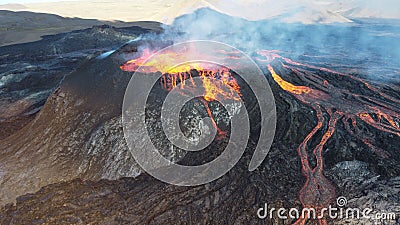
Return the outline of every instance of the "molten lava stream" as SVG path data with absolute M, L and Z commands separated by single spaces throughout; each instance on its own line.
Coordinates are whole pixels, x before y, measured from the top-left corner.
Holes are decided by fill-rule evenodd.
M 213 127 L 217 130 L 217 134 L 216 139 L 220 140 L 226 137 L 227 133 L 219 128 L 217 124 L 210 108 L 209 103 L 217 98 L 217 96 L 221 96 L 225 98 L 231 98 L 235 99 L 232 93 L 226 92 L 214 82 L 214 78 L 220 80 L 224 85 L 228 85 L 235 91 L 240 95 L 240 88 L 235 80 L 230 73 L 226 70 L 195 70 L 199 73 L 193 75 L 191 71 L 180 72 L 175 69 L 175 73 L 171 74 L 169 73 L 163 74 L 160 80 L 160 84 L 163 89 L 169 91 L 175 88 L 180 84 L 180 89 L 183 90 L 190 91 L 190 87 L 191 88 L 195 87 L 195 83 L 193 80 L 193 76 L 198 75 L 200 76 L 202 83 L 202 87 L 204 90 L 204 95 L 199 100 L 204 106 L 206 110 L 207 114 L 211 120 Z M 188 82 L 193 86 L 189 87 L 185 84 Z M 181 69 L 183 71 L 186 69 Z
M 214 128 L 217 130 L 217 135 L 216 139 L 219 140 L 220 140 L 226 137 L 227 134 L 226 131 L 221 130 L 216 123 L 211 111 L 210 107 L 209 106 L 209 101 L 208 101 L 204 98 L 199 98 L 199 99 L 203 104 L 206 108 L 207 113 L 209 117 L 210 118 Z
M 307 145 L 310 139 L 313 138 L 323 125 L 325 120 L 320 105 L 317 101 L 311 101 L 309 100 L 315 97 L 324 95 L 316 94 L 318 91 L 305 86 L 296 86 L 284 80 L 276 73 L 271 65 L 267 65 L 268 68 L 273 78 L 282 89 L 292 94 L 303 103 L 310 104 L 316 113 L 318 122 L 315 128 L 310 132 L 299 146 L 297 150 L 302 164 L 302 172 L 306 179 L 305 184 L 301 190 L 299 196 L 301 202 L 304 208 L 312 208 L 316 210 L 319 224 L 328 224 L 322 213 L 322 208 L 328 208 L 330 204 L 335 197 L 335 191 L 333 186 L 329 180 L 323 175 L 323 156 L 322 154 L 324 146 L 331 137 L 335 131 L 337 121 L 341 118 L 342 113 L 338 111 L 332 113 L 332 110 L 328 109 L 326 110 L 330 117 L 328 124 L 328 129 L 323 136 L 321 140 L 314 149 L 313 153 L 316 159 L 316 166 L 312 170 L 308 158 Z M 304 215 L 304 217 L 298 219 L 294 224 L 299 225 L 305 225 L 310 215 Z
M 180 85 L 180 89 L 187 91 L 190 91 L 196 85 L 193 79 L 194 75 L 201 78 L 201 84 L 204 91 L 203 97 L 199 99 L 203 104 L 210 119 L 211 119 L 213 127 L 217 130 L 216 140 L 226 137 L 227 133 L 219 128 L 216 122 L 209 105 L 210 102 L 218 98 L 240 100 L 237 99 L 237 95 L 241 96 L 240 88 L 236 80 L 231 73 L 229 69 L 222 66 L 207 63 L 193 62 L 189 64 L 182 64 L 176 67 L 170 68 L 168 65 L 168 57 L 172 57 L 177 55 L 168 55 L 176 53 L 167 53 L 160 59 L 165 60 L 160 62 L 154 61 L 146 62 L 146 59 L 152 54 L 147 49 L 140 57 L 130 60 L 121 66 L 120 68 L 125 71 L 132 72 L 138 71 L 151 73 L 159 71 L 163 74 L 160 80 L 161 87 L 165 90 L 170 91 Z M 230 92 L 222 88 L 221 85 L 230 86 Z M 191 86 L 186 84 L 190 82 Z M 217 80 L 222 82 L 214 82 Z
M 360 78 L 355 77 L 324 68 L 320 68 L 305 64 L 292 61 L 277 54 L 277 51 L 270 51 L 265 50 L 257 52 L 266 58 L 266 60 L 260 59 L 261 62 L 270 62 L 278 58 L 282 67 L 292 72 L 303 82 L 317 88 L 312 88 L 308 86 L 297 86 L 285 80 L 275 72 L 274 68 L 268 64 L 267 67 L 272 76 L 273 80 L 285 91 L 289 93 L 302 103 L 308 105 L 313 108 L 317 115 L 318 122 L 316 126 L 305 138 L 298 148 L 298 152 L 302 165 L 302 172 L 306 179 L 305 184 L 301 190 L 299 196 L 301 202 L 304 208 L 312 208 L 316 210 L 319 224 L 327 224 L 326 220 L 321 213 L 322 209 L 328 207 L 335 197 L 335 192 L 334 188 L 330 182 L 323 174 L 323 156 L 322 154 L 324 146 L 331 137 L 335 131 L 337 122 L 341 119 L 346 131 L 361 141 L 370 148 L 372 152 L 383 158 L 389 157 L 390 154 L 374 145 L 373 141 L 363 136 L 362 130 L 357 127 L 357 119 L 358 119 L 378 130 L 400 136 L 399 117 L 400 108 L 397 106 L 400 101 L 379 91 Z M 316 73 L 309 72 L 309 71 L 318 70 L 345 76 L 362 84 L 368 89 L 381 96 L 383 99 L 358 94 L 344 88 L 334 86 L 322 77 Z M 314 149 L 313 153 L 317 160 L 315 168 L 311 169 L 308 158 L 307 144 L 323 126 L 325 120 L 322 113 L 322 108 L 326 111 L 330 117 L 328 123 L 328 128 L 320 141 Z M 305 215 L 305 217 L 297 220 L 294 224 L 303 225 L 308 221 L 310 215 Z
M 318 123 L 302 142 L 297 149 L 302 165 L 302 172 L 306 179 L 305 183 L 299 194 L 300 200 L 304 208 L 314 208 L 317 212 L 319 225 L 327 224 L 327 220 L 321 213 L 322 209 L 328 207 L 335 197 L 335 191 L 333 185 L 323 174 L 323 148 L 335 131 L 337 122 L 341 119 L 346 131 L 353 136 L 361 141 L 380 157 L 389 157 L 390 154 L 376 146 L 371 139 L 363 137 L 363 129 L 358 129 L 357 119 L 380 131 L 394 134 L 400 136 L 400 129 L 399 125 L 400 109 L 398 105 L 400 100 L 381 92 L 362 79 L 328 69 L 296 62 L 279 55 L 277 50 L 261 50 L 256 53 L 266 58 L 255 58 L 259 61 L 267 63 L 267 67 L 274 81 L 285 91 L 289 93 L 302 103 L 311 106 L 316 113 Z M 168 52 L 163 59 L 166 62 L 151 62 L 142 67 L 142 63 L 149 53 L 144 52 L 143 56 L 129 61 L 121 66 L 122 70 L 134 72 L 139 68 L 144 72 L 153 72 L 160 71 L 164 74 L 160 81 L 162 88 L 169 91 L 181 84 L 181 89 L 186 89 L 187 79 L 194 85 L 193 76 L 201 76 L 204 90 L 204 97 L 200 100 L 204 105 L 210 118 L 219 135 L 226 135 L 217 126 L 208 103 L 219 98 L 235 98 L 233 91 L 241 95 L 239 86 L 234 78 L 227 68 L 209 67 L 200 63 L 193 65 L 186 65 L 169 70 L 165 64 L 170 56 Z M 381 98 L 354 93 L 350 90 L 340 87 L 335 87 L 317 73 L 312 71 L 323 71 L 347 77 L 361 84 Z M 308 157 L 307 144 L 326 123 L 322 110 L 327 112 L 329 118 L 327 129 L 319 142 L 314 149 L 313 154 L 316 159 L 316 166 L 311 168 Z M 296 74 L 301 81 L 305 82 L 308 86 L 297 86 L 283 79 L 269 63 L 277 59 L 284 68 Z M 223 84 L 231 87 L 232 92 L 225 92 L 213 79 L 221 80 Z M 309 214 L 297 220 L 294 224 L 303 225 L 307 223 Z M 192 70 L 199 71 L 192 75 Z

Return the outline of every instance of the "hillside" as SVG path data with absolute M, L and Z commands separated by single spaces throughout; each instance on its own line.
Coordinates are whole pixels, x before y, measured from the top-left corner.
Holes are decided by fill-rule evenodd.
M 43 35 L 49 35 L 67 32 L 89 28 L 96 25 L 102 25 L 104 24 L 116 27 L 121 27 L 138 26 L 154 30 L 160 30 L 160 24 L 156 22 L 132 22 L 128 23 L 119 21 L 102 21 L 94 19 L 66 18 L 57 15 L 41 13 L 25 12 L 27 11 L 16 12 L 4 10 L 0 10 L 0 46 L 30 42 L 40 40 Z

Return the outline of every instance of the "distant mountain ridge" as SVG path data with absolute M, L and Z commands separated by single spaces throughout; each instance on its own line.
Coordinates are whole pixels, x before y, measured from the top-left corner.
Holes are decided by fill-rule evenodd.
M 31 3 L 0 5 L 0 9 L 4 9 L 18 11 L 22 10 L 27 11 L 48 13 L 55 14 L 65 17 L 76 17 L 90 19 L 106 20 L 137 21 L 156 21 L 169 24 L 173 22 L 176 17 L 193 12 L 197 9 L 206 7 L 232 16 L 241 17 L 250 20 L 256 20 L 277 18 L 285 22 L 298 22 L 307 24 L 322 23 L 342 23 L 351 22 L 353 18 L 400 18 L 400 2 L 395 0 L 372 0 L 368 1 L 354 0 L 282 0 L 278 1 L 270 0 L 263 0 L 259 1 L 251 0 L 157 0 L 150 1 L 144 0 L 138 0 L 131 2 L 120 0 L 112 1 L 86 0 L 84 1 L 69 1 L 41 3 Z
M 58 15 L 23 11 L 13 12 L 15 11 L 0 10 L 0 46 L 2 46 L 30 42 L 40 40 L 43 35 L 50 35 L 84 29 L 105 24 L 117 27 L 123 27 L 138 26 L 154 30 L 161 30 L 161 26 L 160 23 L 154 22 L 130 22 L 130 23 L 119 21 L 102 21 L 94 19 L 69 18 L 65 18 Z

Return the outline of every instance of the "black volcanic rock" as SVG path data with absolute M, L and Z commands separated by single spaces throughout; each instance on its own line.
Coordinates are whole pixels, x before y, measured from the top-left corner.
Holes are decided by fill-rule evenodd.
M 44 185 L 80 176 L 85 177 L 100 178 L 101 174 L 93 174 L 87 173 L 96 167 L 101 161 L 93 162 L 90 155 L 119 154 L 119 148 L 124 148 L 123 142 L 116 140 L 114 136 L 123 133 L 118 129 L 112 129 L 118 122 L 119 105 L 116 97 L 122 98 L 124 87 L 123 83 L 130 77 L 124 76 L 112 67 L 103 67 L 104 60 L 92 59 L 80 66 L 79 72 L 72 73 L 63 81 L 63 85 L 57 88 L 49 98 L 44 106 L 34 120 L 22 129 L 2 141 L 3 145 L 1 161 L 2 182 L 1 202 L 13 201 L 11 196 L 16 196 L 23 192 L 30 192 Z M 97 138 L 97 133 L 102 131 L 107 126 L 108 139 L 102 139 L 102 147 L 109 149 L 115 148 L 116 152 L 99 152 L 90 145 L 90 141 L 95 142 Z M 105 95 L 100 89 L 110 88 L 110 85 L 114 91 Z M 136 171 L 127 169 L 124 174 L 134 175 Z M 121 157 L 127 157 L 126 161 L 130 161 L 130 155 L 124 156 L 122 152 Z M 77 77 L 84 80 L 77 83 Z M 19 190 L 11 187 L 20 186 Z M 78 87 L 84 83 L 85 87 Z M 98 158 L 106 159 L 107 156 Z M 115 69 L 119 66 L 115 64 Z M 17 161 L 20 163 L 12 163 Z
M 259 220 L 256 216 L 257 209 L 263 205 L 260 200 L 268 201 L 271 207 L 285 207 L 288 200 L 273 203 L 270 196 L 278 194 L 280 190 L 288 190 L 289 186 L 283 186 L 275 190 L 271 183 L 281 183 L 281 180 L 276 181 L 276 177 L 270 177 L 270 182 L 259 173 L 267 174 L 267 171 L 261 171 L 256 174 L 240 173 L 236 170 L 211 184 L 195 187 L 178 187 L 165 184 L 146 175 L 141 176 L 135 179 L 126 178 L 115 181 L 102 180 L 97 182 L 77 180 L 50 185 L 33 194 L 29 194 L 18 198 L 16 206 L 9 205 L 5 207 L 1 213 L 0 224 L 60 224 L 64 223 L 73 224 L 85 224 L 90 223 L 105 224 L 174 224 L 178 222 L 184 224 L 290 224 L 294 221 L 286 220 Z M 399 177 L 385 181 L 379 181 L 369 178 L 359 189 L 346 189 L 355 196 L 349 197 L 350 207 L 369 207 L 373 204 L 375 212 L 398 212 L 399 202 Z M 345 171 L 349 166 L 355 168 L 351 172 L 369 174 L 367 169 L 356 169 L 359 162 L 349 162 L 339 164 L 334 168 Z M 330 221 L 330 224 L 369 224 L 369 220 L 349 219 Z M 348 173 L 342 174 L 331 171 L 342 178 L 337 183 L 347 182 L 353 182 L 354 175 Z M 296 198 L 296 195 L 286 195 L 287 198 Z M 251 183 L 254 185 L 242 185 L 246 183 Z M 279 160 L 279 156 L 274 158 Z M 283 199 L 281 195 L 277 197 Z
M 144 173 L 133 179 L 140 171 L 124 143 L 120 114 L 123 95 L 131 74 L 118 69 L 126 56 L 138 51 L 141 44 L 148 46 L 163 46 L 163 41 L 144 40 L 126 44 L 108 56 L 88 59 L 63 80 L 31 123 L 2 141 L 0 160 L 0 204 L 13 203 L 16 199 L 16 204 L 7 204 L 0 212 L 0 223 L 13 224 L 178 224 L 292 224 L 294 220 L 281 220 L 277 218 L 262 220 L 257 218 L 257 209 L 267 203 L 272 207 L 301 208 L 299 193 L 305 180 L 301 172 L 301 162 L 296 150 L 312 129 L 317 125 L 316 110 L 281 88 L 271 77 L 270 71 L 265 72 L 275 96 L 278 118 L 275 141 L 266 159 L 257 170 L 250 172 L 248 167 L 258 136 L 252 135 L 244 155 L 237 165 L 223 177 L 211 183 L 194 187 L 179 187 L 163 183 Z M 361 208 L 373 205 L 377 211 L 390 210 L 399 214 L 399 157 L 396 151 L 400 141 L 399 137 L 378 130 L 364 122 L 357 120 L 360 129 L 375 140 L 377 145 L 389 153 L 390 157 L 383 157 L 373 152 L 359 139 L 350 134 L 340 122 L 332 136 L 326 144 L 322 153 L 325 167 L 323 173 L 333 183 L 337 196 L 346 196 L 352 206 Z M 283 79 L 296 85 L 304 84 L 314 88 L 324 79 L 333 86 L 348 90 L 344 98 L 350 98 L 352 93 L 369 96 L 374 94 L 364 84 L 329 71 L 303 66 L 297 69 L 313 75 L 305 78 L 282 66 L 281 61 L 273 61 L 273 66 Z M 163 153 L 180 163 L 195 164 L 211 159 L 210 151 L 201 152 L 197 155 L 182 153 L 177 148 Z M 156 128 L 160 126 L 159 121 L 152 121 L 153 140 L 168 150 L 170 146 Z M 379 82 L 373 84 L 391 96 L 398 97 L 396 85 Z M 315 134 L 308 145 L 313 146 L 318 144 L 328 126 L 328 121 L 324 120 L 321 130 Z M 345 220 L 327 220 L 333 224 L 365 224 L 369 221 Z M 214 154 L 221 152 L 226 140 L 218 140 L 210 147 Z M 339 92 L 330 93 L 325 89 L 332 98 L 324 104 L 338 103 L 342 99 Z M 308 160 L 313 167 L 317 163 L 310 147 Z M 194 107 L 191 112 L 204 116 L 204 108 Z M 108 27 L 100 27 L 93 30 L 96 35 L 98 29 L 110 32 Z M 324 111 L 321 117 L 330 118 L 328 112 Z M 161 91 L 150 97 L 159 97 Z M 149 114 L 158 114 L 155 108 Z M 153 101 L 152 106 L 160 103 Z M 307 224 L 317 223 L 312 221 Z
M 300 162 L 295 149 L 316 123 L 314 111 L 300 102 L 271 82 L 275 97 L 279 117 L 275 141 L 264 163 L 255 171 L 251 172 L 247 169 L 256 140 L 251 140 L 244 156 L 234 168 L 226 175 L 212 183 L 195 187 L 179 187 L 163 183 L 145 174 L 135 178 L 119 178 L 125 176 L 136 176 L 139 170 L 126 147 L 121 129 L 120 114 L 122 99 L 130 74 L 118 69 L 125 51 L 121 50 L 102 59 L 94 58 L 81 65 L 78 70 L 66 77 L 62 84 L 50 97 L 33 122 L 12 136 L 4 140 L 5 146 L 1 160 L 2 190 L 2 204 L 12 202 L 14 198 L 28 192 L 38 192 L 18 197 L 16 205 L 8 204 L 1 212 L 1 223 L 39 223 L 58 224 L 62 223 L 81 224 L 91 223 L 108 224 L 171 224 L 179 221 L 186 224 L 289 224 L 295 221 L 274 219 L 260 220 L 256 216 L 257 209 L 267 203 L 272 207 L 291 207 L 302 208 L 298 198 L 298 193 L 304 180 L 300 172 Z M 339 193 L 345 195 L 359 207 L 366 207 L 373 202 L 377 205 L 377 209 L 387 209 L 388 203 L 376 191 L 386 192 L 391 204 L 400 204 L 397 198 L 398 174 L 397 166 L 390 174 L 377 168 L 377 161 L 390 170 L 390 159 L 369 158 L 364 155 L 356 155 L 364 147 L 359 143 L 351 143 L 352 139 L 339 127 L 332 139 L 328 142 L 326 155 L 334 149 L 339 154 L 326 159 L 328 166 L 325 173 L 334 183 Z M 191 163 L 211 157 L 207 151 L 195 156 L 180 154 L 178 150 L 174 160 Z M 222 140 L 212 146 L 215 152 L 221 151 L 224 145 Z M 355 157 L 368 162 L 344 162 Z M 155 141 L 161 144 L 165 141 L 155 134 Z M 335 147 L 339 138 L 343 146 L 339 149 Z M 387 175 L 389 179 L 379 180 L 378 175 Z M 329 221 L 334 224 L 343 224 L 343 220 Z M 132 46 L 123 46 L 129 51 L 136 48 Z M 112 180 L 88 181 L 104 178 Z M 392 207 L 395 212 L 398 208 Z
M 105 57 L 99 57 L 88 59 L 73 72 L 67 76 L 51 95 L 33 121 L 10 136 L 2 140 L 0 163 L 0 181 L 2 189 L 0 196 L 0 204 L 5 204 L 14 201 L 16 197 L 24 193 L 37 191 L 41 187 L 54 183 L 79 178 L 87 180 L 110 179 L 117 179 L 123 177 L 135 177 L 140 173 L 139 168 L 127 148 L 122 131 L 121 118 L 122 102 L 126 87 L 132 74 L 119 69 L 125 59 L 123 50 Z M 163 147 L 162 154 L 173 161 L 180 159 L 184 154 L 167 142 L 167 138 L 159 134 L 157 130 L 162 125 L 160 120 L 149 121 L 150 132 L 154 142 Z M 200 108 L 192 110 L 198 110 L 198 118 L 187 123 L 195 123 L 205 111 Z M 150 107 L 147 114 L 158 114 L 159 109 Z M 138 41 L 129 45 L 137 45 L 144 42 Z M 139 136 L 136 143 L 142 142 Z M 128 48 L 124 45 L 121 49 Z M 137 132 L 148 132 L 146 130 Z
M 138 36 L 154 31 L 138 27 L 117 28 L 107 25 L 102 25 L 83 30 L 49 36 L 45 36 L 44 40 L 32 43 L 1 47 L 0 50 L 0 139 L 7 137 L 31 121 L 44 104 L 46 100 L 66 75 L 72 72 L 81 64 L 103 52 L 106 52 L 117 48 L 128 41 L 137 38 Z

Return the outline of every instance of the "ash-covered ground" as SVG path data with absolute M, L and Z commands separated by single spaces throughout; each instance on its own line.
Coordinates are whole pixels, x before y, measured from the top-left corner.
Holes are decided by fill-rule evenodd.
M 273 208 L 335 205 L 336 196 L 346 196 L 349 207 L 372 207 L 375 212 L 393 212 L 398 216 L 396 220 L 340 219 L 326 219 L 328 224 L 399 224 L 400 208 L 400 176 L 399 157 L 400 135 L 399 116 L 400 88 L 398 56 L 399 26 L 394 21 L 359 21 L 351 25 L 289 25 L 268 21 L 251 22 L 228 17 L 209 10 L 200 10 L 176 20 L 174 24 L 161 33 L 139 27 L 119 28 L 104 26 L 47 37 L 42 41 L 0 48 L 0 117 L 0 186 L 0 224 L 293 224 L 296 220 L 275 218 L 262 220 L 257 217 L 257 209 L 267 203 Z M 180 187 L 166 184 L 140 171 L 125 143 L 121 122 L 121 108 L 125 90 L 133 73 L 121 70 L 120 66 L 146 48 L 158 49 L 170 44 L 195 37 L 227 42 L 249 54 L 262 69 L 274 93 L 278 116 L 275 140 L 267 157 L 259 168 L 252 172 L 248 171 L 248 165 L 258 139 L 257 108 L 251 100 L 249 104 L 250 117 L 254 119 L 251 136 L 245 154 L 236 166 L 223 177 L 209 184 L 193 187 Z M 215 140 L 208 150 L 196 155 L 187 154 L 170 145 L 159 129 L 160 121 L 150 119 L 148 131 L 137 131 L 151 133 L 153 141 L 159 145 L 164 156 L 179 163 L 196 164 L 208 161 L 224 149 L 227 139 Z M 220 21 L 231 21 L 227 31 L 210 27 L 200 32 L 198 21 L 207 21 L 211 18 Z M 207 116 L 207 110 L 200 104 L 188 104 L 183 113 L 199 118 Z M 148 116 L 156 115 L 158 100 L 149 102 Z M 323 162 L 323 170 L 307 175 L 304 162 L 312 169 Z M 322 220 L 297 221 L 306 224 L 322 224 Z M 211 111 L 217 111 L 217 104 L 210 104 Z M 167 93 L 161 89 L 153 98 Z M 216 121 L 225 114 L 214 113 Z M 183 126 L 192 127 L 193 122 L 187 121 Z M 322 149 L 315 148 L 322 143 Z

